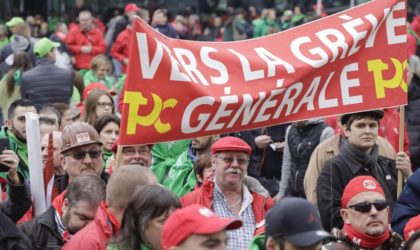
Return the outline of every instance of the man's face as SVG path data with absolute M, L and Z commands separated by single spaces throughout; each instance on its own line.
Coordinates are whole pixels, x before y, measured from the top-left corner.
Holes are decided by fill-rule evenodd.
M 167 21 L 167 18 L 163 13 L 159 12 L 160 13 L 155 13 L 153 16 L 153 21 L 151 21 L 155 24 L 160 25 L 165 25 Z
M 6 121 L 6 124 L 10 132 L 12 132 L 17 138 L 18 139 L 23 142 L 26 142 L 27 137 L 26 136 L 26 124 L 25 113 L 30 112 L 35 113 L 36 115 L 37 112 L 35 108 L 36 107 L 30 106 L 27 107 L 19 106 L 15 109 L 14 115 L 12 119 Z
M 92 144 L 78 147 L 70 150 L 63 155 L 61 155 L 61 163 L 63 167 L 67 172 L 72 179 L 80 175 L 87 174 L 95 175 L 100 176 L 102 170 L 103 162 L 102 155 L 99 144 Z M 87 154 L 85 153 L 90 152 Z
M 177 249 L 180 250 L 188 250 L 192 249 L 197 250 L 223 250 L 227 249 L 227 241 L 228 239 L 226 230 L 224 230 L 217 233 L 208 235 L 204 235 L 194 234 L 187 238 Z
M 198 137 L 191 140 L 191 144 L 192 148 L 199 152 L 202 151 L 204 151 L 209 150 L 213 142 L 213 136 L 204 136 L 202 137 Z
M 79 201 L 73 205 L 69 205 L 69 203 L 66 199 L 63 204 L 63 215 L 62 220 L 68 232 L 73 235 L 94 220 L 97 208 L 99 208 L 92 205 L 86 201 Z
M 152 157 L 150 151 L 150 149 L 148 145 L 136 145 L 134 146 L 127 146 L 123 147 L 122 152 L 123 160 L 123 165 L 140 165 L 144 167 L 150 167 L 150 166 L 152 162 Z
M 362 202 L 367 202 L 384 201 L 386 197 L 376 192 L 364 192 L 357 195 L 351 199 L 348 203 L 347 208 L 341 209 L 341 215 L 345 224 L 351 224 L 353 228 L 359 232 L 364 233 L 368 235 L 374 236 L 381 235 L 385 231 L 388 226 L 389 220 L 388 218 L 389 214 L 389 206 L 382 210 L 378 210 L 373 204 L 369 212 L 360 212 L 353 208 L 349 208 L 353 205 L 358 204 Z
M 61 137 L 60 137 L 56 135 L 54 136 L 53 137 L 53 163 L 54 169 L 61 168 L 61 163 L 60 159 L 61 153 L 60 155 L 61 145 Z M 41 142 L 41 148 L 42 162 L 45 167 L 45 163 L 46 164 L 48 156 L 48 148 L 49 134 L 47 134 L 42 137 Z
M 212 157 L 212 166 L 215 166 L 215 175 L 216 181 L 219 185 L 226 186 L 233 186 L 242 185 L 244 176 L 245 176 L 247 169 L 249 160 L 249 156 L 245 153 L 240 151 L 228 151 L 224 152 L 218 153 Z
M 376 143 L 378 134 L 378 121 L 370 117 L 366 117 L 358 120 L 354 120 L 351 124 L 350 127 L 344 126 L 345 135 L 350 143 L 354 146 L 365 152 L 369 152 Z
M 83 31 L 88 31 L 92 29 L 93 25 L 93 19 L 91 15 L 86 13 L 79 15 L 79 19 L 80 29 Z

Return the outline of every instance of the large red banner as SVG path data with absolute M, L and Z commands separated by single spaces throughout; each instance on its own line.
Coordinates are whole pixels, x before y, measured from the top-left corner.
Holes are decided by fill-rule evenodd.
M 233 42 L 202 42 L 171 39 L 162 35 L 139 19 L 134 20 L 129 69 L 123 99 L 123 108 L 120 141 L 121 145 L 154 143 L 250 129 L 318 117 L 396 106 L 406 104 L 407 85 L 405 81 L 405 70 L 407 66 L 406 29 L 406 2 L 396 0 L 375 0 L 348 10 L 306 24 L 286 31 L 260 38 Z

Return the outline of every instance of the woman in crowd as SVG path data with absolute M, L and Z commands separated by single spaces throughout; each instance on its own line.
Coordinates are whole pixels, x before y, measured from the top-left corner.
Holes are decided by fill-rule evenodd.
M 107 91 L 100 89 L 95 89 L 90 91 L 87 97 L 84 102 L 84 112 L 82 120 L 94 126 L 99 117 L 108 114 L 115 114 L 114 107 L 114 102 L 111 95 Z
M 22 74 L 23 72 L 32 68 L 32 62 L 30 57 L 27 52 L 22 51 L 14 53 L 14 59 L 13 64 L 11 68 L 8 72 L 2 79 L 0 82 L 0 107 L 3 113 L 3 116 L 6 120 L 8 110 L 11 103 L 16 100 L 21 98 L 20 93 L 20 86 Z
M 112 65 L 110 60 L 105 55 L 101 54 L 94 57 L 91 62 L 91 69 L 85 73 L 83 78 L 85 87 L 92 83 L 97 82 L 99 82 L 103 84 L 110 90 L 115 91 L 114 86 L 115 79 L 114 78 L 110 76 L 111 66 Z
M 120 125 L 120 118 L 112 114 L 106 114 L 108 115 L 104 115 L 98 119 L 94 126 L 99 135 L 100 139 L 103 144 L 101 149 L 105 165 L 109 158 L 113 153 L 111 150 L 112 147 L 119 135 Z
M 210 176 L 214 174 L 215 169 L 216 168 L 212 167 L 211 160 L 211 156 L 210 152 L 202 154 L 201 154 L 197 156 L 196 160 L 193 165 L 194 172 L 197 179 L 197 186 L 200 187 L 205 180 Z
M 161 231 L 166 220 L 175 209 L 181 208 L 181 205 L 176 195 L 166 188 L 159 185 L 147 185 L 139 187 L 133 195 L 132 195 L 124 214 L 120 233 L 115 239 L 111 240 L 110 245 L 108 245 L 107 250 L 129 250 L 134 249 L 145 250 L 149 249 L 156 250 L 161 250 L 161 246 L 160 242 L 161 236 Z

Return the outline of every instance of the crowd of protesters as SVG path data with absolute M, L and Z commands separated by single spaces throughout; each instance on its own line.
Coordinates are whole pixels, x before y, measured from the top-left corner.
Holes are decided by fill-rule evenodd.
M 195 249 L 306 249 L 420 249 L 420 136 L 419 132 L 420 72 L 420 3 L 408 19 L 408 65 L 407 69 L 408 99 L 403 148 L 399 147 L 399 111 L 395 108 L 345 114 L 339 117 L 319 118 L 251 130 L 155 144 L 118 146 L 122 97 L 130 54 L 131 21 L 137 16 L 161 33 L 172 38 L 205 41 L 231 41 L 259 37 L 283 31 L 321 17 L 303 6 L 296 5 L 280 10 L 270 8 L 228 9 L 224 15 L 211 14 L 204 18 L 191 12 L 170 16 L 165 7 L 150 12 L 130 2 L 106 24 L 87 10 L 81 9 L 73 19 L 66 22 L 56 19 L 45 22 L 41 16 L 13 17 L 0 26 L 0 94 L 0 161 L 0 249 L 152 249 L 156 250 Z M 25 114 L 29 112 L 38 114 L 42 163 L 47 211 L 35 216 L 30 185 L 31 180 Z M 397 171 L 401 171 L 405 182 L 401 195 L 397 197 Z

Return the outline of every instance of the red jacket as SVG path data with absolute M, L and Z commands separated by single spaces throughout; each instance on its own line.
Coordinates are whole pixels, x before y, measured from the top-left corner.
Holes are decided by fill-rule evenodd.
M 398 110 L 395 108 L 385 108 L 384 111 L 384 117 L 380 122 L 379 135 L 387 140 L 393 147 L 396 152 L 399 152 L 399 126 L 400 116 Z M 409 155 L 409 140 L 406 126 L 404 126 L 404 147 L 403 151 Z
M 70 30 L 66 38 L 66 42 L 69 49 L 75 58 L 75 65 L 74 65 L 76 69 L 89 69 L 92 58 L 99 54 L 103 54 L 106 50 L 106 46 L 104 38 L 102 33 L 99 29 L 95 28 L 87 32 L 81 32 L 79 25 Z M 86 45 L 91 45 L 92 49 L 89 54 L 81 53 L 81 47 Z
M 206 180 L 203 184 L 201 188 L 198 188 L 192 191 L 181 198 L 181 202 L 183 207 L 188 206 L 194 204 L 199 204 L 204 206 L 212 210 L 214 183 L 212 180 Z M 255 192 L 251 192 L 253 199 L 252 206 L 256 224 L 256 230 L 254 235 L 258 235 L 265 232 L 265 219 L 267 211 L 274 205 L 274 203 L 270 196 L 267 198 Z
M 94 221 L 75 234 L 62 248 L 62 250 L 85 250 L 83 249 L 90 250 L 105 250 L 108 239 L 109 240 L 119 232 L 120 228 L 120 224 L 116 218 L 109 212 L 105 203 L 106 202 L 102 202 L 96 213 Z
M 115 59 L 121 62 L 122 66 L 122 73 L 126 74 L 127 70 L 127 65 L 123 62 L 125 58 L 129 59 L 130 42 L 131 38 L 132 30 L 131 28 L 127 28 L 119 34 L 116 39 L 112 46 L 110 51 L 110 55 Z

